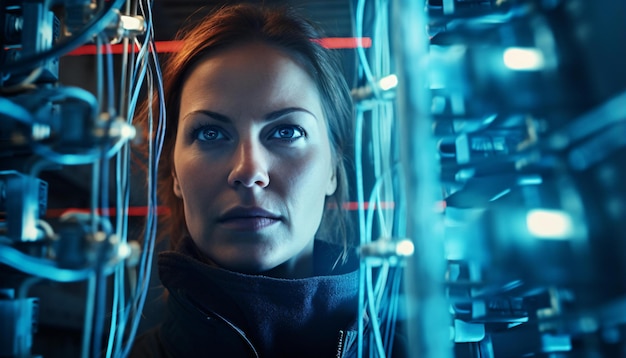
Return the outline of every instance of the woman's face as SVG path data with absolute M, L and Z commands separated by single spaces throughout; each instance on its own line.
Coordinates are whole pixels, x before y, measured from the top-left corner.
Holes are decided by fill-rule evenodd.
M 303 68 L 284 53 L 265 44 L 250 43 L 223 50 L 202 60 L 191 70 L 182 89 L 178 128 L 174 152 L 174 193 L 183 200 L 186 224 L 192 239 L 207 257 L 223 268 L 246 273 L 263 273 L 284 277 L 302 276 L 309 270 L 314 236 L 320 224 L 325 204 L 325 197 L 334 194 L 336 187 L 335 169 L 319 94 L 314 82 Z

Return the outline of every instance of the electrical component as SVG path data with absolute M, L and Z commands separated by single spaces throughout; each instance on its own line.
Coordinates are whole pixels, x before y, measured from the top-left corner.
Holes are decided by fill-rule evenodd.
M 25 1 L 19 6 L 9 6 L 1 12 L 5 17 L 5 28 L 7 32 L 2 56 L 3 62 L 18 62 L 24 58 L 32 57 L 51 48 L 60 35 L 60 22 L 51 10 L 47 9 L 43 1 Z M 3 92 L 17 92 L 34 83 L 50 83 L 58 80 L 58 58 L 52 57 L 47 59 L 36 67 L 23 69 L 23 71 L 9 72 L 2 71 L 3 75 L 0 84 Z
M 40 240 L 45 238 L 45 234 L 39 225 L 39 221 L 43 216 L 46 210 L 47 204 L 48 187 L 46 182 L 36 178 L 22 174 L 16 171 L 0 171 L 0 213 L 2 213 L 2 221 L 0 222 L 2 230 L 0 237 L 6 238 L 12 242 L 20 242 Z
M 414 243 L 409 239 L 403 239 L 393 240 L 385 238 L 380 238 L 366 245 L 362 245 L 360 248 L 360 253 L 363 258 L 385 258 L 389 260 L 410 257 L 414 251 Z
M 16 298 L 14 290 L 8 289 L 0 289 L 0 316 L 2 319 L 0 322 L 0 356 L 5 357 L 22 357 L 29 356 L 33 341 L 33 334 L 37 332 L 38 312 L 38 300 L 35 298 Z
M 29 288 L 43 279 L 64 283 L 82 281 L 87 282 L 81 356 L 100 356 L 104 349 L 110 357 L 126 356 L 134 337 L 147 290 L 155 238 L 156 190 L 154 183 L 161 143 L 157 140 L 151 147 L 150 160 L 148 228 L 141 249 L 137 243 L 128 241 L 128 218 L 130 155 L 128 144 L 137 134 L 132 122 L 138 94 L 147 75 L 161 89 L 161 77 L 152 37 L 151 4 L 129 4 L 123 14 L 120 10 L 125 0 L 98 2 L 87 0 L 39 1 L 39 0 L 1 2 L 0 15 L 2 36 L 0 94 L 0 156 L 5 158 L 0 176 L 0 206 L 3 220 L 0 224 L 0 273 L 16 280 L 2 280 L 1 289 L 8 294 L 0 301 L 2 328 L 1 356 L 29 356 L 33 338 L 30 316 L 35 311 L 37 299 L 26 299 Z M 68 212 L 58 220 L 42 221 L 48 197 L 47 182 L 37 178 L 43 170 L 58 169 L 62 166 L 90 164 L 92 177 L 89 213 Z M 95 94 L 78 87 L 64 86 L 59 82 L 58 69 L 59 58 L 79 46 L 94 41 L 97 45 Z M 120 92 L 112 79 L 116 76 L 110 44 L 124 41 Z M 107 277 L 115 276 L 113 307 L 108 306 Z M 109 307 L 114 314 L 109 328 L 105 320 Z M 109 203 L 115 203 L 117 215 L 110 215 Z M 49 298 L 44 291 L 40 298 L 43 303 Z M 136 280 L 128 283 L 128 273 Z M 19 291 L 17 299 L 11 295 L 13 291 Z M 135 14 L 133 9 L 140 9 L 141 14 Z M 32 276 L 23 281 L 23 275 Z
M 625 231 L 626 183 L 624 166 L 626 73 L 616 59 L 625 57 L 626 51 L 618 34 L 626 32 L 624 4 L 605 1 L 478 1 L 447 0 L 426 2 L 426 8 L 409 13 L 407 2 L 397 0 L 395 24 L 427 22 L 426 31 L 408 25 L 398 38 L 399 68 L 395 69 L 401 85 L 397 94 L 407 124 L 401 127 L 400 147 L 407 146 L 408 193 L 419 192 L 408 211 L 413 226 L 423 234 L 435 219 L 418 210 L 431 192 L 444 192 L 444 238 L 415 237 L 416 256 L 427 264 L 416 263 L 413 288 L 418 296 L 429 283 L 428 292 L 444 289 L 452 309 L 450 315 L 455 357 L 513 357 L 546 355 L 587 356 L 621 356 L 626 349 L 626 320 L 622 312 L 612 319 L 605 315 L 626 303 Z M 441 324 L 444 305 L 438 305 L 439 316 L 425 310 L 413 323 L 421 328 L 414 337 L 418 354 L 435 352 L 427 331 Z M 429 161 L 421 154 L 433 151 L 428 134 L 434 136 L 438 162 Z M 433 274 L 442 263 L 446 264 L 445 285 L 437 286 L 442 275 Z M 439 181 L 428 180 L 434 172 L 439 175 Z M 425 304 L 411 301 L 417 311 Z M 435 356 L 447 356 L 443 348 Z M 422 302 L 435 298 L 419 296 Z M 601 332 L 614 332 L 609 338 Z

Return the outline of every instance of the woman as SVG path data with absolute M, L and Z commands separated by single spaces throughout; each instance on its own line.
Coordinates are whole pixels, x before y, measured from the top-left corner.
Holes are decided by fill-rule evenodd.
M 184 47 L 168 61 L 164 74 L 167 115 L 167 131 L 160 168 L 160 198 L 171 208 L 170 237 L 172 250 L 161 254 L 158 261 L 160 278 L 169 293 L 166 318 L 159 327 L 145 334 L 136 341 L 132 356 L 169 357 L 222 356 L 227 357 L 323 357 L 352 355 L 356 349 L 355 336 L 358 284 L 356 259 L 348 247 L 346 220 L 341 208 L 347 194 L 345 156 L 350 138 L 352 107 L 348 89 L 334 59 L 316 40 L 321 36 L 309 23 L 287 10 L 267 10 L 249 4 L 222 8 L 183 35 Z

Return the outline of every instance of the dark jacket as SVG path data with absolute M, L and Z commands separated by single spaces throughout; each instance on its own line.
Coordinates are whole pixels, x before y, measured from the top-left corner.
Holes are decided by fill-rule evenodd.
M 358 301 L 358 262 L 354 256 L 344 265 L 332 266 L 343 248 L 321 241 L 315 243 L 316 276 L 302 279 L 280 279 L 263 276 L 242 274 L 221 269 L 203 262 L 191 239 L 184 239 L 176 250 L 160 254 L 158 261 L 160 278 L 169 293 L 165 318 L 162 324 L 139 337 L 134 344 L 130 357 L 339 357 L 356 356 L 356 324 Z

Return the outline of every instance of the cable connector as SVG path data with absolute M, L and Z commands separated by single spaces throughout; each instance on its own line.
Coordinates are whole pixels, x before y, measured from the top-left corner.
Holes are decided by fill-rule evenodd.
M 396 262 L 401 259 L 412 256 L 414 252 L 414 243 L 408 238 L 379 238 L 379 239 L 370 243 L 361 246 L 359 251 L 362 258 L 369 259 L 384 259 Z
M 135 37 L 142 34 L 146 31 L 145 20 L 142 16 L 134 16 L 122 15 L 116 10 L 116 18 L 106 29 L 111 44 L 116 44 L 121 42 L 125 38 L 133 39 Z

